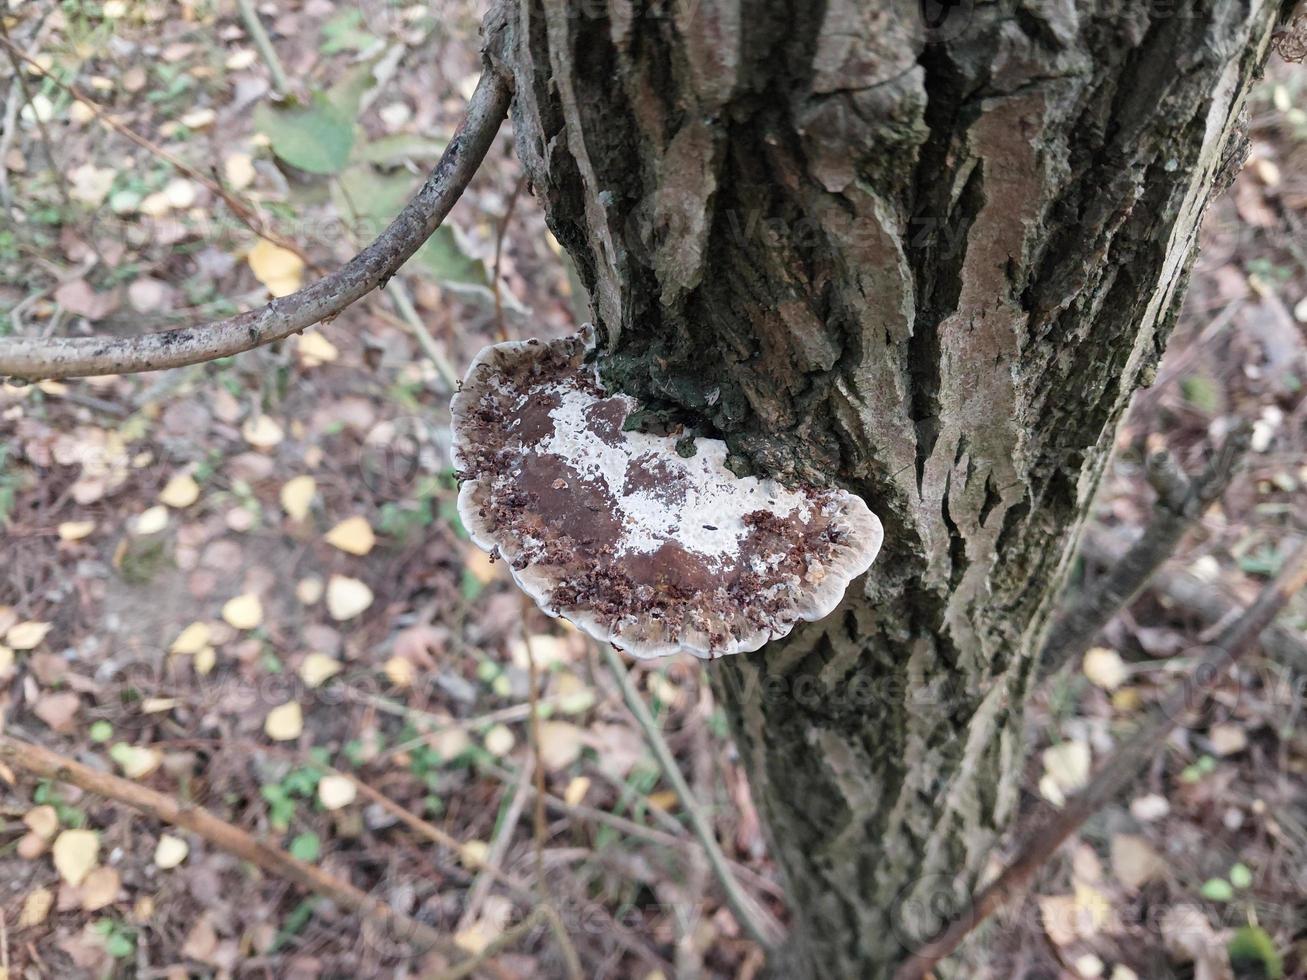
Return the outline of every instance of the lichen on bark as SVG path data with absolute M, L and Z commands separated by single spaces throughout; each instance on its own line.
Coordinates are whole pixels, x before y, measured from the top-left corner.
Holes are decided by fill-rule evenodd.
M 881 0 L 698 0 L 691 2 L 519 0 L 500 26 L 517 91 L 513 115 L 519 151 L 555 234 L 574 259 L 604 341 L 604 380 L 655 408 L 675 410 L 728 442 L 756 471 L 836 483 L 862 494 L 887 527 L 883 557 L 831 618 L 713 671 L 787 884 L 798 931 L 795 970 L 812 976 L 879 977 L 928 931 L 940 898 L 969 893 L 1017 803 L 1023 705 L 1031 680 L 1031 659 L 1124 407 L 1163 350 L 1195 247 L 1197 227 L 1282 7 L 1258 0 L 1187 0 L 1151 5 L 1085 2 L 956 4 L 940 24 L 926 25 L 916 3 Z

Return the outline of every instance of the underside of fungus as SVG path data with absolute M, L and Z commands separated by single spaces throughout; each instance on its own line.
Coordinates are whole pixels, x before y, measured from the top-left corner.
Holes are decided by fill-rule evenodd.
M 487 346 L 476 356 L 452 405 L 452 458 L 460 477 L 459 514 L 474 543 L 506 561 L 516 582 L 549 615 L 563 617 L 594 637 L 644 659 L 684 651 L 706 658 L 751 651 L 789 632 L 797 620 L 819 620 L 836 608 L 850 581 L 871 566 L 883 539 L 881 523 L 860 498 L 837 489 L 783 486 L 772 480 L 736 476 L 725 467 L 727 447 L 719 440 L 697 438 L 693 456 L 679 456 L 677 438 L 625 430 L 625 422 L 637 403 L 628 395 L 606 393 L 589 358 L 592 334 L 588 331 L 552 342 L 531 340 Z

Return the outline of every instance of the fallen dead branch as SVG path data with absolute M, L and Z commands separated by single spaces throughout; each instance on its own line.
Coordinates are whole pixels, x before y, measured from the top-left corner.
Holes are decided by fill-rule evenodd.
M 88 792 L 122 803 L 163 822 L 192 831 L 216 847 L 324 897 L 386 929 L 388 934 L 408 941 L 420 949 L 433 949 L 448 953 L 456 951 L 451 941 L 435 929 L 396 911 L 379 900 L 272 845 L 261 841 L 200 807 L 193 806 L 129 780 L 97 770 L 38 745 L 0 733 L 0 761 L 29 775 L 70 784 Z
M 0 375 L 25 381 L 156 370 L 198 363 L 232 355 L 277 341 L 336 315 L 374 289 L 383 286 L 439 226 L 476 173 L 507 112 L 511 94 L 506 82 L 493 72 L 484 72 L 469 102 L 466 115 L 428 180 L 380 236 L 339 270 L 286 297 L 276 299 L 264 306 L 220 321 L 126 338 L 104 337 L 0 337 Z
M 1189 676 L 1170 690 L 1163 701 L 1151 710 L 1134 734 L 1112 753 L 1086 787 L 1068 800 L 1062 809 L 1044 818 L 1039 826 L 1014 832 L 1014 840 L 1024 841 L 1017 854 L 998 878 L 979 892 L 965 912 L 948 925 L 940 936 L 917 951 L 895 974 L 895 980 L 920 980 L 957 948 L 966 936 L 1025 887 L 1036 871 L 1085 820 L 1132 782 L 1162 747 L 1168 737 L 1190 711 L 1215 686 L 1237 660 L 1255 646 L 1258 638 L 1292 597 L 1307 584 L 1307 540 L 1303 540 L 1286 560 L 1276 578 L 1265 586 L 1253 604 L 1225 630 L 1212 653 L 1197 663 Z
M 1144 588 L 1157 569 L 1170 557 L 1181 539 L 1208 507 L 1225 493 L 1248 447 L 1252 431 L 1246 425 L 1232 431 L 1216 451 L 1203 473 L 1191 481 L 1180 469 L 1171 455 L 1165 452 L 1154 454 L 1148 461 L 1148 474 L 1157 496 L 1150 522 L 1141 536 L 1114 562 L 1095 589 L 1071 600 L 1053 624 L 1037 662 L 1041 670 L 1050 674 L 1085 653 L 1100 630 Z

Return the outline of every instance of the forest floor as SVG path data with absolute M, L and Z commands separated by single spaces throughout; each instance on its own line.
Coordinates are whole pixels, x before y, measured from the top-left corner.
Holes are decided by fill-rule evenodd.
M 585 318 L 564 259 L 519 176 L 506 126 L 474 183 L 434 241 L 387 289 L 317 330 L 229 360 L 161 373 L 0 388 L 0 729 L 209 811 L 453 938 L 454 949 L 415 949 L 232 853 L 103 798 L 0 770 L 0 977 L 431 977 L 525 922 L 539 903 L 538 873 L 588 977 L 754 977 L 763 963 L 707 869 L 684 812 L 592 643 L 524 605 L 503 571 L 468 542 L 456 516 L 445 429 L 452 379 L 482 345 L 502 336 L 560 336 Z M 380 0 L 260 4 L 276 60 L 261 52 L 233 1 L 18 4 L 6 31 L 49 75 L 0 67 L 0 332 L 138 334 L 254 307 L 350 257 L 394 212 L 444 147 L 478 73 L 477 11 L 460 2 L 402 7 Z M 1213 636 L 1213 596 L 1246 602 L 1278 567 L 1307 489 L 1307 72 L 1278 63 L 1256 93 L 1249 164 L 1209 214 L 1188 300 L 1155 385 L 1138 395 L 1098 499 L 1091 536 L 1110 545 L 1147 524 L 1152 501 L 1140 460 L 1164 445 L 1193 473 L 1237 418 L 1255 422 L 1253 452 L 1223 501 L 1206 513 L 1167 568 L 1201 596 L 1151 589 L 1107 630 L 1091 658 L 1042 689 L 1029 716 L 1031 753 L 1023 810 L 1074 790 Z M 968 975 L 1002 977 L 1307 976 L 1307 724 L 1303 724 L 1307 605 L 1301 599 L 1282 618 L 1300 647 L 1251 657 L 1177 735 L 1132 795 L 1103 809 L 1039 876 L 1027 897 L 972 939 Z M 678 658 L 630 668 L 746 890 L 784 921 L 783 893 L 701 663 Z M 564 976 L 558 935 L 542 924 L 486 959 L 484 977 Z M 533 829 L 530 657 L 540 666 L 540 759 L 550 800 L 542 838 Z M 213 187 L 251 206 L 297 251 L 258 241 Z M 137 146 L 100 120 L 83 97 L 152 144 Z M 283 84 L 304 101 L 288 110 L 271 98 Z

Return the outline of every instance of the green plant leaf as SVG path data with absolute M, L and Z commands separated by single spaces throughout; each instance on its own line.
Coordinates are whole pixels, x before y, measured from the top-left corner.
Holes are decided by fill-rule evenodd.
M 355 125 L 352 118 L 325 96 L 318 92 L 308 106 L 280 107 L 265 102 L 255 109 L 254 120 L 257 130 L 267 137 L 275 154 L 288 164 L 313 174 L 335 174 L 344 169 L 355 140 Z
M 355 7 L 344 11 L 324 23 L 322 29 L 324 40 L 320 47 L 320 51 L 325 54 L 332 54 L 344 51 L 364 51 L 376 44 L 379 40 L 364 29 L 363 13 Z
M 1230 883 L 1224 879 L 1214 878 L 1206 881 L 1199 890 L 1202 897 L 1211 901 L 1224 903 L 1231 901 L 1234 897 L 1234 890 Z
M 1237 863 L 1230 868 L 1228 875 L 1229 882 L 1237 889 L 1245 889 L 1251 887 L 1253 880 L 1253 875 L 1250 869 L 1244 863 Z
M 321 853 L 321 845 L 320 840 L 314 832 L 307 832 L 298 835 L 292 840 L 289 849 L 291 855 L 301 861 L 312 863 L 317 861 Z
M 483 298 L 490 297 L 488 273 L 482 261 L 471 256 L 464 251 L 451 225 L 442 224 L 416 254 L 415 261 L 443 286 L 459 291 L 470 292 Z
M 1227 948 L 1232 965 L 1241 966 L 1248 964 L 1260 964 L 1262 975 L 1269 980 L 1280 980 L 1284 973 L 1283 961 L 1270 936 L 1260 927 L 1248 925 L 1239 929 L 1231 939 Z

